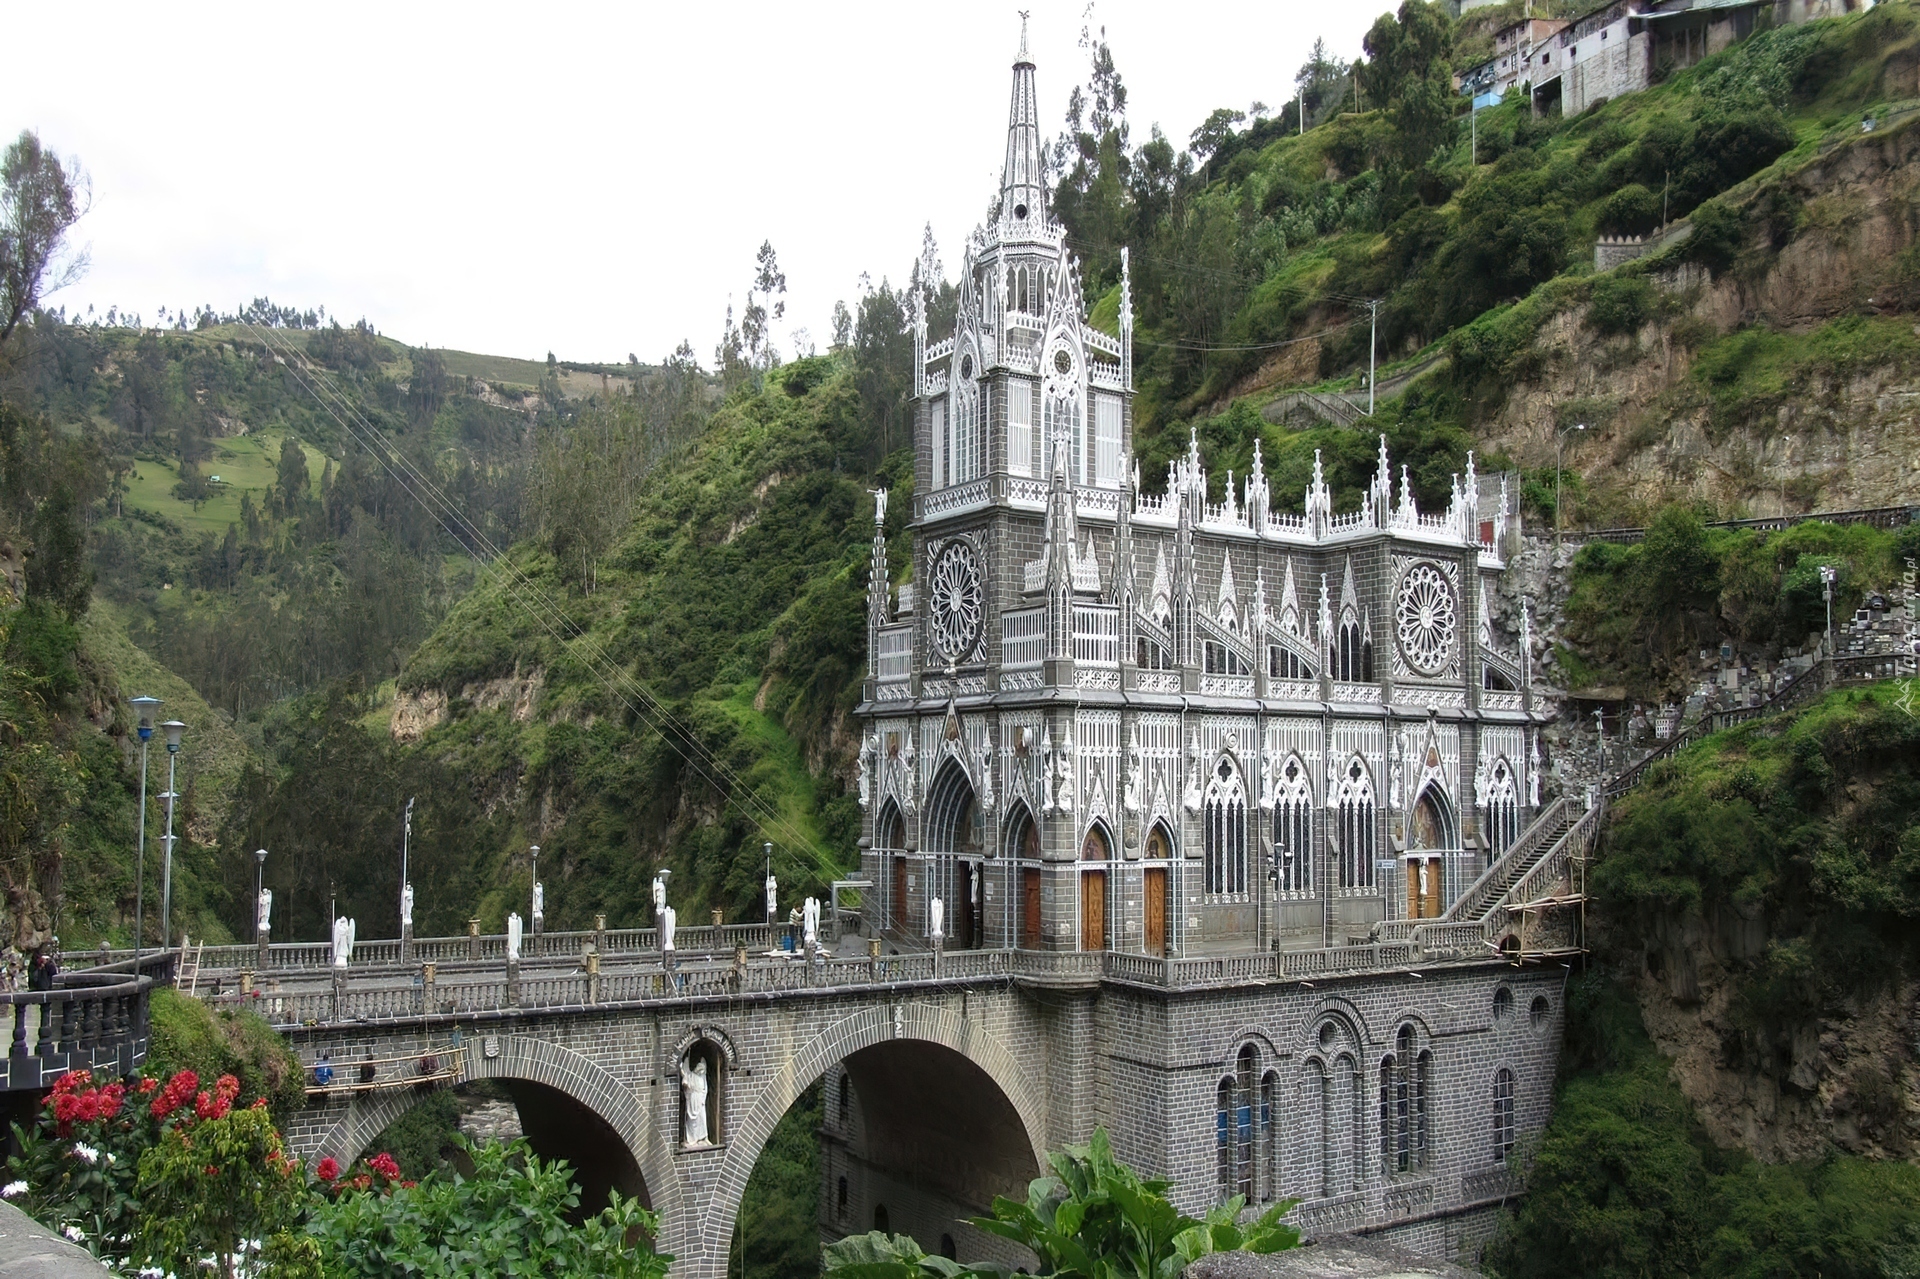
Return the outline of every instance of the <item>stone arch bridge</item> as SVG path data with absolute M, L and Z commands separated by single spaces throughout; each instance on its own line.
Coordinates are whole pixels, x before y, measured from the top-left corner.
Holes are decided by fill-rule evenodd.
M 677 960 L 665 964 L 648 930 L 546 935 L 510 964 L 499 937 L 359 943 L 350 970 L 328 967 L 323 946 L 209 948 L 188 985 L 217 1003 L 247 1002 L 287 1034 L 309 1071 L 308 1103 L 287 1128 L 302 1158 L 352 1160 L 433 1087 L 486 1078 L 505 1084 L 536 1151 L 574 1164 L 589 1207 L 615 1187 L 661 1212 L 661 1240 L 679 1276 L 723 1276 L 746 1182 L 775 1125 L 807 1088 L 822 1084 L 820 1230 L 824 1239 L 878 1227 L 914 1235 L 928 1249 L 1019 1263 L 1004 1243 L 962 1224 L 1043 1171 L 1045 1153 L 1108 1128 L 1118 1155 L 1143 1172 L 1171 1179 L 1180 1206 L 1194 1212 L 1237 1192 L 1256 1202 L 1298 1196 L 1296 1219 L 1308 1234 L 1381 1230 L 1435 1253 L 1469 1248 L 1488 1234 L 1529 1140 L 1547 1121 L 1566 971 L 1549 947 L 1504 954 L 1456 923 L 1433 933 L 1323 949 L 1174 958 L 1114 951 L 967 950 L 805 959 L 770 951 L 764 927 L 684 929 Z M 705 1078 L 704 1141 L 688 1141 L 697 1067 Z M 1562 854 L 1592 821 L 1553 844 Z M 1417 1044 L 1419 1068 L 1397 1060 Z

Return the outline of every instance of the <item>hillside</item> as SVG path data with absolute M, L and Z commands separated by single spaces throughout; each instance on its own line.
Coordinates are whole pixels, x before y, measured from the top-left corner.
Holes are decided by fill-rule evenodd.
M 1130 246 L 1141 322 L 1137 437 L 1150 486 L 1196 424 L 1215 446 L 1214 471 L 1243 467 L 1259 430 L 1271 468 L 1303 473 L 1315 447 L 1347 469 L 1364 468 L 1371 441 L 1294 416 L 1264 424 L 1260 413 L 1294 388 L 1362 392 L 1369 347 L 1367 299 L 1378 299 L 1382 405 L 1375 423 L 1412 462 L 1422 501 L 1444 501 L 1446 477 L 1476 445 L 1486 468 L 1511 464 L 1551 478 L 1556 428 L 1590 425 L 1569 439 L 1567 465 L 1587 479 L 1568 504 L 1571 521 L 1641 523 L 1664 502 L 1685 498 L 1727 514 L 1889 504 L 1915 491 L 1915 381 L 1912 114 L 1896 106 L 1920 97 L 1920 15 L 1904 0 L 1850 17 L 1764 32 L 1658 84 L 1570 119 L 1533 119 L 1521 93 L 1477 115 L 1425 120 L 1425 142 L 1408 152 L 1416 84 L 1459 58 L 1410 6 L 1369 35 L 1379 52 L 1362 77 L 1388 104 L 1296 135 L 1267 121 L 1176 159 L 1159 138 L 1127 155 L 1119 127 L 1079 135 L 1080 164 L 1063 183 L 1062 213 L 1108 309 L 1117 302 L 1118 247 Z M 1595 274 L 1595 239 L 1653 231 L 1664 212 L 1685 230 L 1659 259 Z M 1181 180 L 1182 165 L 1200 157 L 1200 176 Z
M 1714 736 L 1655 766 L 1641 787 L 1621 802 L 1593 873 L 1589 923 L 1594 965 L 1569 992 L 1572 1018 L 1555 1115 L 1540 1147 L 1514 1227 L 1494 1253 L 1501 1276 L 1664 1273 L 1877 1275 L 1913 1273 L 1920 1254 L 1920 1067 L 1913 1030 L 1920 992 L 1920 824 L 1920 716 L 1912 680 L 1833 694 L 1782 721 L 1757 721 Z

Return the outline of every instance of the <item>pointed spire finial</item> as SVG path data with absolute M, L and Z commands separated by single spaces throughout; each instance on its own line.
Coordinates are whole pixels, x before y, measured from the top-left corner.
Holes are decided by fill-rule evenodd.
M 1028 34 L 1027 29 L 1030 12 L 1022 9 L 1019 13 L 1021 20 L 1021 32 L 1019 50 L 1016 61 L 1023 63 L 1029 61 L 1028 46 Z

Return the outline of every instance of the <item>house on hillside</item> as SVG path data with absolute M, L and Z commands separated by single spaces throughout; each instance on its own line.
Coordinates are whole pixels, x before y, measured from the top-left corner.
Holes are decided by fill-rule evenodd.
M 1564 19 L 1526 18 L 1500 29 L 1494 35 L 1495 53 L 1493 57 L 1463 72 L 1458 78 L 1457 87 L 1460 93 L 1473 97 L 1478 105 L 1490 105 L 1482 100 L 1490 97 L 1495 103 L 1514 85 L 1530 82 L 1535 49 L 1542 46 L 1569 23 Z
M 1859 10 L 1864 0 L 1615 0 L 1586 14 L 1533 47 L 1516 82 L 1531 82 L 1534 113 L 1575 115 L 1607 99 L 1640 90 L 1749 36 L 1754 30 L 1770 25 L 1791 25 Z

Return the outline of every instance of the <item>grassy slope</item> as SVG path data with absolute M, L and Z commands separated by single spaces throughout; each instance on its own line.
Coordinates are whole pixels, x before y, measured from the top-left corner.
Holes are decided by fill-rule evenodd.
M 125 507 L 157 514 L 176 523 L 190 532 L 220 535 L 240 519 L 243 494 L 252 493 L 256 509 L 275 480 L 284 433 L 264 432 L 216 441 L 212 457 L 201 467 L 204 475 L 224 482 L 210 486 L 210 496 L 197 504 L 176 496 L 173 491 L 179 477 L 176 459 L 143 459 L 126 478 Z M 328 457 L 318 449 L 302 442 L 312 483 L 317 491 Z
M 856 821 L 839 774 L 851 749 L 840 730 L 865 666 L 862 597 L 872 507 L 858 461 L 864 450 L 849 373 L 824 358 L 779 369 L 762 392 L 735 395 L 686 455 L 664 464 L 651 476 L 626 540 L 605 560 L 591 596 L 563 584 L 551 556 L 535 543 L 515 547 L 510 559 L 587 634 L 561 644 L 494 577 L 461 602 L 410 660 L 400 682 L 403 697 L 437 689 L 453 699 L 454 716 L 423 743 L 478 781 L 488 801 L 508 803 L 520 819 L 516 838 L 537 839 L 555 867 L 548 911 L 578 923 L 603 910 L 620 923 L 643 918 L 654 866 L 674 867 L 675 898 L 689 919 L 711 903 L 737 918 L 754 912 L 764 838 L 776 843 L 775 869 L 790 896 L 823 883 L 850 860 Z M 694 775 L 651 727 L 589 669 L 591 651 L 601 651 L 647 688 L 739 779 L 722 794 Z M 477 712 L 465 699 L 487 681 L 541 671 L 545 686 L 532 722 L 516 723 L 508 709 Z M 781 816 L 768 830 L 740 800 L 743 788 Z M 504 890 L 482 913 L 504 909 Z
M 1368 326 L 1340 327 L 1364 311 L 1338 295 L 1384 297 L 1380 377 L 1436 354 L 1445 356 L 1406 399 L 1384 405 L 1378 418 L 1400 455 L 1413 459 L 1416 489 L 1426 503 L 1445 500 L 1448 473 L 1462 464 L 1465 446 L 1548 355 L 1533 346 L 1560 313 L 1585 309 L 1595 282 L 1592 247 L 1612 195 L 1635 177 L 1636 149 L 1650 133 L 1703 121 L 1726 83 L 1775 75 L 1781 39 L 1815 49 L 1802 74 L 1803 92 L 1781 93 L 1792 149 L 1733 187 L 1725 198 L 1744 203 L 1857 132 L 1863 114 L 1884 111 L 1897 78 L 1888 68 L 1910 57 L 1920 29 L 1913 4 L 1897 0 L 1866 14 L 1782 32 L 1769 45 L 1740 45 L 1643 92 L 1617 99 L 1540 134 L 1518 95 L 1479 114 L 1480 165 L 1469 164 L 1465 119 L 1456 146 L 1435 161 L 1453 192 L 1441 205 L 1416 212 L 1420 223 L 1377 231 L 1364 210 L 1378 176 L 1364 163 L 1387 127 L 1383 112 L 1352 115 L 1235 158 L 1207 196 L 1242 210 L 1246 234 L 1269 235 L 1268 222 L 1286 232 L 1286 249 L 1269 257 L 1220 340 L 1227 345 L 1255 345 L 1321 334 L 1317 370 L 1303 374 L 1291 352 L 1249 352 L 1213 357 L 1196 392 L 1168 402 L 1145 370 L 1136 439 L 1148 484 L 1157 483 L 1168 459 L 1184 448 L 1190 419 L 1217 437 L 1208 455 L 1216 472 L 1245 470 L 1256 430 L 1263 435 L 1269 469 L 1304 472 L 1314 449 L 1355 454 L 1350 476 L 1336 467 L 1336 487 L 1352 499 L 1364 478 L 1364 450 L 1344 449 L 1340 431 L 1262 428 L 1252 413 L 1226 423 L 1227 408 L 1256 407 L 1298 385 L 1358 389 L 1368 359 Z M 1467 216 L 1472 192 L 1518 181 L 1538 173 L 1545 193 L 1561 207 L 1550 249 L 1565 266 L 1515 299 L 1464 311 L 1447 299 L 1463 292 L 1444 267 L 1467 256 L 1488 225 Z M 1850 369 L 1877 364 L 1913 365 L 1909 323 L 1894 318 L 1870 335 L 1762 330 L 1764 338 L 1713 335 L 1729 349 L 1703 352 L 1702 393 L 1724 400 L 1771 386 L 1782 368 L 1832 367 L 1839 347 Z M 1528 143 L 1534 158 L 1520 166 L 1494 159 Z M 1275 482 L 1276 493 L 1294 501 L 1296 485 Z M 1423 240 L 1430 246 L 1408 262 L 1401 256 Z M 1146 340 L 1178 339 L 1178 334 L 1142 333 Z M 1509 203 L 1534 198 L 1516 188 Z

